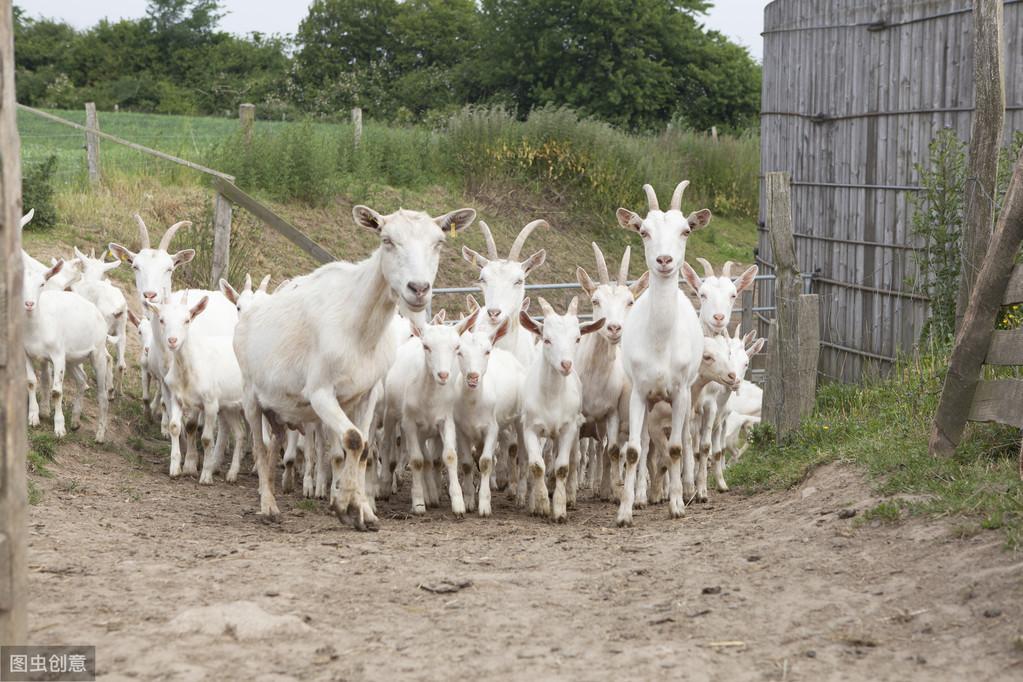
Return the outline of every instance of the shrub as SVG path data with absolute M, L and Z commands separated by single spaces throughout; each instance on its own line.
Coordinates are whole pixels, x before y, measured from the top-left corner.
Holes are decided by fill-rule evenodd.
M 25 228 L 35 230 L 52 228 L 56 225 L 58 216 L 54 200 L 57 159 L 56 155 L 51 155 L 41 161 L 27 166 L 23 173 L 22 191 L 23 205 L 25 212 L 35 209 L 34 219 Z

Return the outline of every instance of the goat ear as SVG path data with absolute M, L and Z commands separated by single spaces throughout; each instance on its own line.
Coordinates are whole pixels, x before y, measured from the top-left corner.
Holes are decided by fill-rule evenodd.
M 116 243 L 109 243 L 108 248 L 112 255 L 122 261 L 133 262 L 138 255 L 121 245 Z
M 476 213 L 475 209 L 469 208 L 463 208 L 448 213 L 442 216 L 434 218 L 434 222 L 445 232 L 459 232 L 470 226 L 476 218 Z
M 243 291 L 252 292 L 252 279 L 250 274 L 246 273 L 243 287 Z
M 190 313 L 190 320 L 192 320 L 206 309 L 209 302 L 209 296 L 205 295 L 196 305 L 191 308 Z
M 174 268 L 189 262 L 195 257 L 196 253 L 195 249 L 187 249 L 177 252 L 172 257 Z
M 226 279 L 221 278 L 219 281 L 219 289 L 232 304 L 237 304 L 239 294 L 230 284 Z
M 520 312 L 528 312 L 532 300 L 528 297 L 524 297 L 522 304 L 520 306 Z
M 636 299 L 648 288 L 650 276 L 650 271 L 645 271 L 641 277 L 632 284 L 630 290 L 633 295 L 634 299 Z
M 419 338 L 421 338 L 422 334 L 422 330 L 420 328 L 416 323 L 409 319 L 409 325 L 412 336 Z
M 756 339 L 756 329 L 750 331 L 743 336 L 741 340 L 743 347 L 749 347 L 752 342 Z M 739 332 L 739 327 L 737 324 L 736 331 L 737 336 Z
M 747 355 L 751 356 L 756 354 L 760 352 L 765 344 L 766 340 L 765 338 L 761 338 L 756 340 L 753 344 L 746 349 Z
M 534 320 L 524 311 L 520 311 L 519 318 L 520 323 L 525 329 L 538 337 L 542 337 L 542 325 L 539 324 Z
M 499 340 L 505 336 L 510 329 L 510 318 L 506 318 L 502 324 L 491 334 L 491 346 L 495 345 Z
M 643 220 L 639 215 L 625 208 L 618 208 L 616 212 L 616 217 L 620 226 L 638 233 L 641 229 Z
M 703 283 L 703 281 L 692 267 L 687 262 L 683 262 L 682 269 L 683 276 L 685 280 L 693 290 L 694 292 L 698 292 Z
M 435 314 L 430 323 L 432 325 L 438 325 L 443 324 L 446 320 L 446 309 L 442 309 L 437 313 Z
M 605 318 L 601 318 L 591 322 L 580 327 L 580 334 L 585 335 L 597 331 L 603 327 L 605 323 Z
M 546 259 L 546 253 L 545 249 L 541 249 L 522 262 L 521 265 L 526 274 L 537 267 L 538 267 L 544 263 Z
M 707 226 L 711 219 L 711 211 L 708 209 L 702 209 L 689 215 L 687 219 L 690 229 L 694 231 Z
M 259 291 L 266 293 L 269 284 L 272 276 L 268 274 L 264 276 L 259 285 L 257 289 Z
M 753 265 L 742 273 L 735 281 L 737 293 L 744 291 L 752 286 L 758 273 L 758 265 Z
M 369 207 L 362 205 L 357 205 L 353 207 L 353 218 L 357 226 L 359 226 L 379 234 L 385 221 L 381 215 Z
M 128 318 L 131 324 L 137 328 L 141 325 L 141 319 L 137 316 L 129 309 L 127 312 Z
M 471 313 L 479 310 L 480 306 L 478 302 L 473 295 L 467 293 L 466 298 L 466 304 L 468 312 Z
M 566 315 L 577 315 L 578 311 L 578 296 L 573 296 L 568 306 L 566 311 Z
M 63 259 L 58 259 L 53 265 L 50 269 L 48 269 L 44 275 L 44 280 L 47 281 L 57 274 L 64 268 L 65 262 Z
M 121 260 L 117 260 L 110 262 L 103 262 L 103 268 L 104 272 L 108 272 L 119 267 L 121 264 Z
M 472 330 L 476 322 L 480 310 L 477 307 L 470 315 L 459 322 L 457 329 L 459 336 L 467 331 Z
M 461 251 L 463 259 L 480 269 L 486 266 L 490 261 L 484 256 L 466 246 L 463 246 Z
M 160 309 L 158 305 L 152 302 L 148 299 L 143 299 L 143 306 L 158 315 L 160 314 Z
M 582 288 L 587 294 L 588 296 L 592 296 L 597 287 L 593 282 L 586 271 L 581 267 L 577 267 L 576 273 L 577 275 L 577 280 Z

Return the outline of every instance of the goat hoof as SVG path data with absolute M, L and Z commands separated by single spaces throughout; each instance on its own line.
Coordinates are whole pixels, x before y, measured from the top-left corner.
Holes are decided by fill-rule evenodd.
M 621 516 L 617 518 L 616 523 L 619 528 L 632 527 L 633 521 L 631 515 L 625 517 Z
M 412 514 L 419 516 L 425 515 L 426 511 L 426 507 L 425 504 L 415 504 L 412 508 Z
M 567 516 L 565 515 L 561 515 L 553 518 L 553 521 L 558 524 L 565 524 L 567 521 Z
M 199 478 L 199 485 L 213 485 L 213 475 L 209 472 L 203 471 Z

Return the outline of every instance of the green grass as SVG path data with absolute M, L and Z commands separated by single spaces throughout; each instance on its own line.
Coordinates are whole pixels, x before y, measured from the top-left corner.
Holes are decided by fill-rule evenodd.
M 29 430 L 29 443 L 28 458 L 29 472 L 44 477 L 51 477 L 52 473 L 48 469 L 48 465 L 53 463 L 56 453 L 58 441 L 52 432 L 41 428 Z
M 946 356 L 901 363 L 889 379 L 860 387 L 830 384 L 819 389 L 816 413 L 779 446 L 762 430 L 757 430 L 753 447 L 730 471 L 729 480 L 749 491 L 789 488 L 800 484 L 815 467 L 832 462 L 846 462 L 864 468 L 880 495 L 891 498 L 868 512 L 869 518 L 891 523 L 904 515 L 955 516 L 964 535 L 972 528 L 1000 529 L 1009 547 L 1018 550 L 1023 544 L 1023 485 L 1017 475 L 1019 430 L 992 425 L 971 424 L 955 457 L 948 459 L 931 458 L 927 446 L 932 416 L 936 407 L 947 360 Z
M 32 479 L 29 479 L 27 489 L 27 497 L 29 505 L 36 506 L 42 501 L 42 492 Z

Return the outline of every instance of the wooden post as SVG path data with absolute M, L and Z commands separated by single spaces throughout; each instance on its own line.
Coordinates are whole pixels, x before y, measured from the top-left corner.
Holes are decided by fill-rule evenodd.
M 98 136 L 90 132 L 86 132 L 87 159 L 89 180 L 91 184 L 95 185 L 100 182 L 99 146 L 100 142 Z M 86 117 L 86 127 L 90 130 L 99 130 L 98 120 L 95 103 L 91 102 L 85 103 Z
M 16 121 L 12 2 L 4 0 L 0 4 L 0 404 L 0 560 L 0 643 L 7 645 L 24 644 L 27 636 L 26 609 L 27 486 L 26 479 L 26 426 L 27 422 L 26 381 L 23 347 L 22 282 L 22 266 L 19 222 L 22 214 L 20 152 Z
M 811 414 L 815 408 L 818 367 L 820 352 L 820 306 L 818 294 L 801 294 L 799 298 L 798 319 L 798 354 L 797 358 L 799 377 L 799 413 L 801 417 Z
M 354 145 L 355 149 L 358 149 L 361 143 L 362 131 L 363 131 L 362 118 L 362 111 L 361 107 L 356 107 L 351 110 L 351 115 L 354 131 Z
M 712 126 L 711 131 L 711 137 L 713 141 L 713 142 L 717 143 L 718 141 L 718 132 L 716 126 Z
M 775 276 L 776 322 L 767 341 L 769 347 L 768 370 L 764 401 L 764 419 L 774 424 L 779 439 L 799 427 L 803 407 L 808 401 L 802 397 L 799 353 L 800 301 L 803 287 L 796 259 L 792 220 L 790 185 L 790 175 L 786 172 L 771 172 L 766 175 L 766 225 L 772 242 Z
M 1023 241 L 1023 152 L 1015 164 L 1013 173 L 993 237 L 971 295 L 962 324 L 957 334 L 939 404 L 935 415 L 930 438 L 929 448 L 932 455 L 951 457 L 961 438 L 975 394 L 983 363 L 987 355 L 993 331 L 1020 245 Z
M 1003 26 L 1003 0 L 974 0 L 973 19 L 975 104 L 972 121 L 967 177 L 964 200 L 963 245 L 961 255 L 961 268 L 956 310 L 956 330 L 961 326 L 973 287 L 983 262 L 990 241 L 995 212 L 996 179 L 1005 108 L 1002 44 Z
M 219 281 L 222 277 L 226 277 L 229 270 L 230 244 L 232 221 L 232 206 L 229 200 L 219 192 L 215 190 L 213 199 L 214 223 L 214 240 L 211 279 L 211 289 L 218 290 Z
M 239 117 L 240 123 L 243 133 L 244 141 L 247 145 L 251 144 L 255 115 L 255 105 L 248 103 L 244 103 L 239 106 Z

